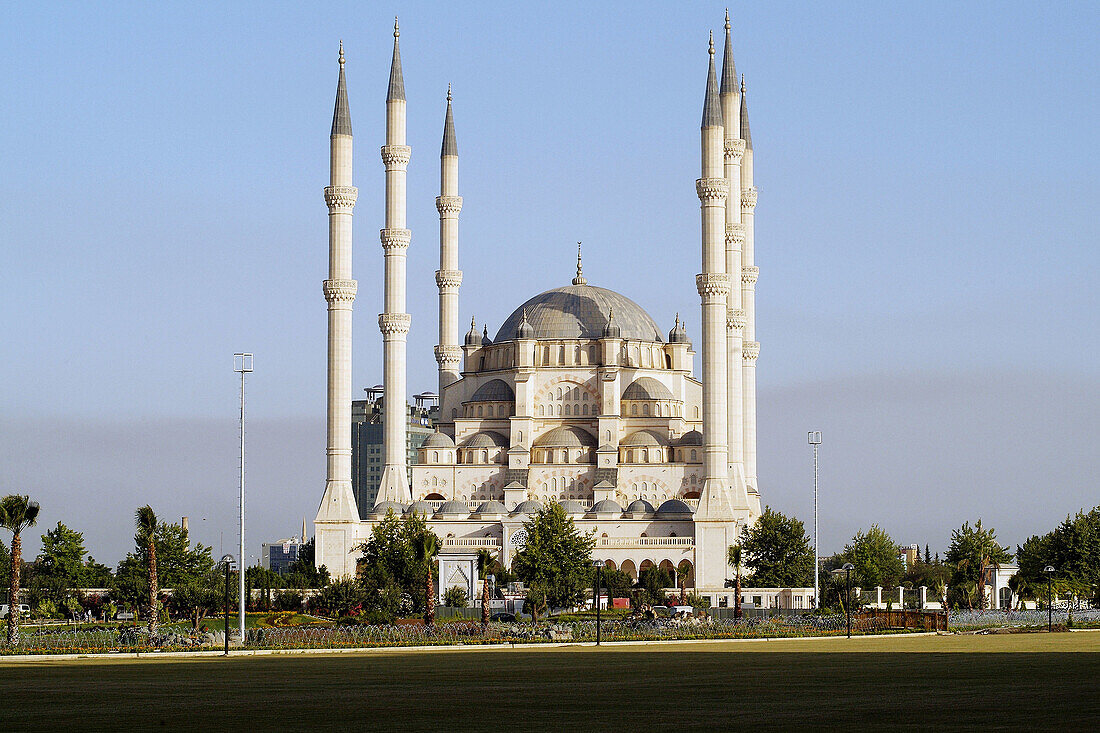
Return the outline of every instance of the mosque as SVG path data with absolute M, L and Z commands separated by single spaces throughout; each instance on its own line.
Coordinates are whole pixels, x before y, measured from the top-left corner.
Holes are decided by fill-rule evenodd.
M 728 15 L 721 75 L 716 74 L 713 39 L 701 124 L 702 167 L 696 187 L 701 206 L 701 270 L 695 281 L 701 301 L 701 382 L 693 377 L 695 349 L 677 315 L 667 332 L 629 296 L 587 283 L 579 251 L 573 282 L 534 296 L 517 307 L 492 338 L 474 325 L 460 338 L 459 311 L 458 218 L 463 204 L 458 188 L 458 148 L 449 89 L 441 150 L 439 210 L 438 331 L 439 424 L 421 448 L 408 480 L 404 411 L 384 410 L 384 468 L 375 506 L 355 506 L 350 470 L 351 318 L 357 283 L 351 277 L 352 216 L 358 190 L 352 185 L 352 133 L 341 46 L 338 86 L 330 140 L 332 177 L 324 195 L 329 211 L 329 278 L 323 282 L 328 309 L 328 436 L 326 488 L 316 518 L 317 558 L 336 577 L 354 574 L 355 547 L 387 513 L 421 512 L 444 542 L 444 553 L 489 548 L 507 565 L 525 542 L 524 524 L 548 502 L 558 502 L 582 531 L 595 534 L 594 559 L 635 576 L 651 564 L 676 572 L 686 559 L 692 568 L 687 584 L 719 606 L 729 602 L 727 548 L 761 512 L 756 464 L 755 291 L 753 153 L 744 83 L 737 83 Z M 384 256 L 384 311 L 378 318 L 384 344 L 384 405 L 406 403 L 406 253 L 412 237 L 406 225 L 406 171 L 411 151 L 405 140 L 406 101 L 396 22 L 386 108 L 386 141 L 380 152 L 385 168 L 385 227 L 379 232 Z

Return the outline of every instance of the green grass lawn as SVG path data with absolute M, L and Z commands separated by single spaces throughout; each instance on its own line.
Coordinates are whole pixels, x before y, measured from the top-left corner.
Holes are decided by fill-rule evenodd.
M 157 728 L 283 730 L 615 730 L 732 729 L 740 716 L 755 729 L 786 731 L 797 725 L 812 730 L 864 724 L 891 730 L 1095 730 L 1100 719 L 1100 633 L 808 640 L 590 647 L 371 653 L 155 660 L 0 661 L 0 725 L 9 730 L 122 729 Z

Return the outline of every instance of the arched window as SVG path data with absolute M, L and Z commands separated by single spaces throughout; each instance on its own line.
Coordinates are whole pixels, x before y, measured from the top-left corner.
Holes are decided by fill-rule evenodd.
M 483 410 L 482 406 L 478 406 L 477 409 L 477 416 L 482 418 L 483 414 Z
M 582 407 L 582 415 L 586 416 L 589 414 L 588 410 L 588 406 L 589 405 L 585 404 Z
M 565 351 L 565 347 L 560 345 L 559 350 L 559 364 L 564 364 L 566 360 Z
M 698 406 L 695 406 L 694 411 L 694 416 L 697 421 L 699 419 L 699 415 L 700 409 Z
M 649 405 L 644 403 L 643 408 L 643 415 L 645 416 L 649 416 L 650 412 Z
M 437 451 L 433 451 L 433 462 L 438 464 L 439 460 L 439 452 Z
M 662 416 L 662 407 L 660 403 L 657 403 L 655 407 L 655 414 L 658 418 Z
M 561 416 L 562 414 L 562 407 L 563 406 L 559 405 L 557 407 L 557 416 Z
M 691 458 L 691 461 L 696 461 L 697 459 L 697 451 L 696 449 L 692 449 L 690 454 Z
M 557 397 L 559 400 L 563 398 L 563 389 L 560 387 L 558 387 L 557 392 Z
M 488 463 L 488 451 L 483 449 L 482 454 L 482 462 L 484 463 Z
M 632 406 L 631 404 L 631 415 L 633 416 L 637 416 L 638 414 L 638 408 L 637 404 L 633 404 Z
M 545 406 L 543 405 L 539 405 L 539 414 L 540 418 L 545 416 Z
M 606 442 L 610 442 L 611 438 L 611 431 L 606 429 L 605 434 L 605 440 Z

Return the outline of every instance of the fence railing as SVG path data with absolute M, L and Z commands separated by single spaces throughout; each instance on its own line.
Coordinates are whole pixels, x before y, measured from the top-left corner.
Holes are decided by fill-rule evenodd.
M 952 610 L 949 615 L 949 629 L 954 630 L 971 630 L 1000 627 L 1039 627 L 1046 626 L 1048 622 L 1059 625 L 1095 625 L 1100 624 L 1100 609 L 1086 609 L 1072 610 L 1055 608 L 1048 617 L 1048 610 L 1018 610 L 1008 611 L 992 609 L 980 610 Z
M 902 629 L 915 629 L 929 631 L 948 631 L 948 616 L 944 611 L 898 610 L 883 610 L 872 608 L 866 610 L 862 610 L 854 613 L 852 618 L 869 619 L 877 623 L 881 628 Z

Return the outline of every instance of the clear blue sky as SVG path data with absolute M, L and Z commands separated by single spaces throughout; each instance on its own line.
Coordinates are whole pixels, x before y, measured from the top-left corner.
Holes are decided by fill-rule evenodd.
M 207 543 L 232 511 L 236 390 L 230 355 L 240 349 L 257 353 L 249 401 L 257 442 L 253 460 L 257 542 L 291 534 L 315 510 L 323 482 L 326 214 L 323 202 L 338 39 L 344 39 L 356 149 L 356 387 L 380 382 L 380 293 L 383 122 L 393 14 L 399 12 L 413 161 L 409 170 L 410 390 L 434 388 L 438 158 L 447 82 L 453 82 L 461 169 L 461 313 L 495 327 L 529 295 L 569 281 L 577 240 L 584 240 L 586 277 L 635 298 L 667 329 L 679 311 L 698 342 L 699 213 L 694 189 L 708 29 L 721 30 L 724 4 L 452 3 L 56 4 L 10 5 L 0 21 L 0 315 L 0 491 L 23 490 L 43 498 L 45 524 L 60 520 L 85 531 L 96 554 L 113 563 L 129 544 L 132 508 L 147 498 L 166 515 L 208 516 Z M 982 513 L 1013 543 L 1095 500 L 1100 367 L 1098 116 L 1100 5 L 1093 3 L 892 3 L 732 5 L 737 70 L 746 74 L 756 156 L 761 480 L 767 502 L 808 519 L 806 429 L 824 429 L 830 499 L 822 547 L 835 550 L 857 528 L 878 521 L 900 541 L 945 546 L 947 529 Z

